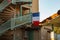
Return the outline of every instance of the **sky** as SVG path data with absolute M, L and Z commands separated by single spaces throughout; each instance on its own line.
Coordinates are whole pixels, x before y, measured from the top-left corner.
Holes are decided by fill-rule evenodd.
M 39 0 L 39 7 L 40 17 L 40 21 L 42 21 L 55 13 L 60 9 L 60 0 Z

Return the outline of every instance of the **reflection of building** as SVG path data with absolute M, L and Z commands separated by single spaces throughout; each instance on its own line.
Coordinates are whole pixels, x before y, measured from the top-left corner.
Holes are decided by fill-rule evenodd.
M 42 21 L 42 23 L 48 22 L 49 21 L 59 16 L 59 15 L 60 14 L 56 13 L 51 16 Z
M 55 38 L 58 39 L 58 37 L 53 35 L 58 34 L 60 34 L 60 29 L 59 31 L 60 23 L 60 10 L 58 10 L 58 12 L 49 17 L 42 21 L 42 24 L 45 26 L 51 26 L 53 31 L 50 32 L 51 36 L 51 40 L 55 40 Z
M 53 19 L 59 15 L 56 13 L 50 17 Z

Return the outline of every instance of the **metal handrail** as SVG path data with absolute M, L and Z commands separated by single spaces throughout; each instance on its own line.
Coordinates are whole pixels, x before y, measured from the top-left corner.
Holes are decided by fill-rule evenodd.
M 32 0 L 11 0 L 14 2 L 32 2 Z

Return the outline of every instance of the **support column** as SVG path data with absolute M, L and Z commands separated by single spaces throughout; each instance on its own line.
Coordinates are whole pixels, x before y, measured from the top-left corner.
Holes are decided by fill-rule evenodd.
M 54 40 L 54 31 L 52 31 L 50 35 L 51 35 L 51 40 Z
M 20 16 L 22 16 L 22 4 L 20 7 Z
M 33 12 L 32 17 L 32 21 L 33 27 L 35 30 L 34 29 L 34 34 L 33 37 L 34 35 L 34 40 L 40 40 L 39 36 L 40 38 L 40 34 L 38 34 L 42 31 L 39 30 L 39 0 L 32 0 L 32 14 Z
M 50 34 L 51 36 L 51 40 L 54 40 L 54 25 L 52 23 L 51 27 L 52 25 L 52 30 Z
M 39 6 L 38 2 L 39 4 L 38 0 L 32 0 L 32 14 L 33 12 L 32 17 L 32 23 L 34 27 L 40 26 L 39 25 L 39 8 L 38 4 Z
M 32 0 L 32 13 L 40 12 L 39 11 L 39 5 L 38 2 L 39 4 L 38 0 Z

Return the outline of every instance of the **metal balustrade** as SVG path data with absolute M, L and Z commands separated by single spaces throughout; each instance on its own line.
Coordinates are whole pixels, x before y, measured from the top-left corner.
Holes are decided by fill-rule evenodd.
M 7 30 L 11 28 L 11 20 L 8 20 L 8 21 L 1 25 L 0 26 L 0 35 Z
M 32 0 L 12 0 L 12 2 L 32 2 Z
M 0 12 L 11 3 L 11 1 L 9 2 L 6 0 L 4 0 L 0 5 Z
M 5 23 L 1 25 L 0 26 L 0 36 L 1 34 L 2 33 L 8 30 L 8 29 L 12 29 L 19 26 L 24 25 L 24 24 L 32 22 L 31 19 L 32 21 L 32 14 L 28 14 L 26 15 L 15 18 L 13 18 L 9 20 Z
M 26 14 L 28 15 L 21 16 L 17 18 L 12 19 L 13 24 L 12 22 L 11 24 L 11 28 L 15 28 L 16 27 L 24 24 L 29 23 L 32 21 L 32 14 Z
M 17 2 L 27 2 L 32 3 L 32 0 L 12 0 L 12 2 L 13 4 Z

